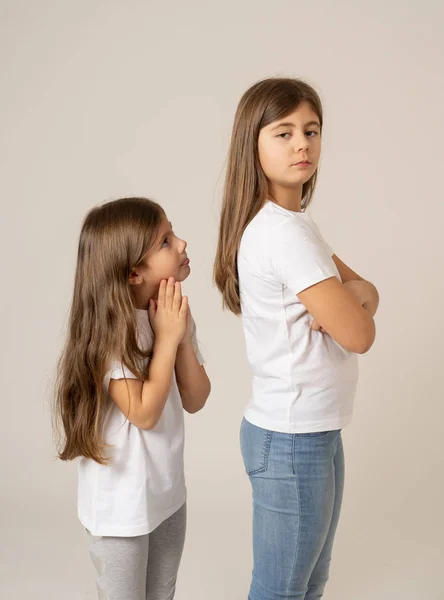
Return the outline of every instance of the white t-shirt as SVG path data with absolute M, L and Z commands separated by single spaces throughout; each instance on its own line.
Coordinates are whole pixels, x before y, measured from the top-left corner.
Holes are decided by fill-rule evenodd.
M 184 423 L 183 408 L 176 380 L 174 375 L 171 390 L 158 424 L 151 430 L 142 430 L 131 424 L 108 395 L 109 408 L 104 421 L 104 441 L 112 447 L 106 450 L 109 461 L 108 465 L 101 465 L 94 461 L 83 457 L 78 462 L 78 515 L 81 522 L 93 535 L 100 536 L 132 537 L 148 534 L 182 507 L 186 499 L 183 453 L 184 445 Z M 154 335 L 150 325 L 147 310 L 136 310 L 139 346 L 145 350 L 152 348 Z M 110 364 L 104 379 L 104 388 L 107 394 L 111 379 L 136 378 L 128 369 L 122 367 L 120 361 Z M 192 340 L 200 365 L 204 362 L 197 345 L 195 324 L 192 320 Z M 147 358 L 142 365 L 144 369 L 147 364 Z
M 326 333 L 311 330 L 312 318 L 297 296 L 300 292 L 321 281 L 334 276 L 341 280 L 340 275 L 332 258 L 333 252 L 324 240 L 309 214 L 289 211 L 268 200 L 245 229 L 238 253 L 238 269 L 242 317 L 247 353 L 253 376 L 251 398 L 245 412 L 245 418 L 254 425 L 267 429 L 287 433 L 304 433 L 341 429 L 351 420 L 358 375 L 357 355 L 346 351 Z

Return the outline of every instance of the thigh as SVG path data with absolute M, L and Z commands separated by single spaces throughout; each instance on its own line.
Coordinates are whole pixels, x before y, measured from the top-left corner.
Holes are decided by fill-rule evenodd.
M 186 529 L 186 505 L 184 504 L 176 513 L 166 520 L 149 535 L 149 548 L 148 565 L 146 581 L 146 600 L 170 600 L 174 597 L 177 577 L 179 567 L 184 545 Z
M 253 552 L 254 558 L 253 579 L 250 594 L 251 600 L 275 600 L 285 597 L 293 599 L 304 599 L 310 575 L 324 545 L 332 515 L 334 492 L 334 479 L 331 447 L 335 432 L 293 435 L 271 432 L 243 423 L 241 437 L 242 453 L 253 491 Z
M 337 444 L 334 459 L 335 493 L 332 516 L 325 543 L 310 577 L 306 600 L 314 600 L 321 597 L 329 577 L 330 565 L 335 536 L 340 516 L 343 498 L 345 467 L 344 454 L 341 434 L 337 439 Z
M 294 435 L 294 446 L 293 455 L 295 476 L 299 493 L 299 519 L 296 567 L 293 573 L 292 589 L 308 591 L 310 578 L 326 543 L 331 527 L 337 499 L 335 458 L 337 454 L 338 441 L 341 432 L 337 430 L 320 433 L 298 434 Z
M 92 536 L 88 531 L 90 554 L 97 573 L 96 580 L 99 600 L 145 600 L 145 592 L 148 555 L 148 535 L 127 538 L 119 537 L 102 537 Z

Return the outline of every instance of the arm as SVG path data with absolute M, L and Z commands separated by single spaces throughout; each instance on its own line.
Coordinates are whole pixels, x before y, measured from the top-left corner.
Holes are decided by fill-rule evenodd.
M 111 380 L 109 387 L 109 394 L 123 414 L 127 415 L 129 421 L 138 428 L 145 429 L 153 429 L 159 421 L 170 392 L 178 347 L 184 335 L 187 328 L 188 298 L 182 297 L 180 283 L 175 283 L 171 277 L 168 284 L 163 280 L 160 285 L 157 306 L 151 300 L 149 307 L 149 316 L 155 335 L 153 354 L 149 367 L 148 379 L 143 380 L 127 379 Z
M 150 364 L 148 379 L 143 381 L 135 379 L 111 379 L 109 387 L 109 394 L 123 414 L 127 415 L 128 419 L 132 424 L 141 429 L 151 429 L 155 427 L 159 420 L 170 392 L 178 345 L 165 340 L 154 343 L 153 354 Z
M 179 346 L 176 359 L 175 369 L 177 382 L 182 401 L 183 407 L 187 412 L 192 414 L 197 412 L 203 408 L 210 393 L 211 387 L 209 379 L 203 366 L 201 366 L 196 356 L 191 340 L 190 339 L 185 341 Z
M 187 327 L 186 332 L 178 348 L 175 367 L 176 378 L 184 409 L 189 413 L 193 414 L 201 410 L 204 406 L 211 390 L 211 384 L 204 368 L 199 361 L 194 346 L 194 342 L 197 346 L 194 320 L 193 322 L 190 309 L 188 309 L 187 320 Z
M 352 292 L 347 289 L 346 285 L 341 284 L 336 277 L 330 277 L 306 289 L 298 294 L 300 300 L 322 329 L 326 332 L 340 345 L 346 350 L 361 354 L 367 352 L 373 344 L 375 337 L 375 326 L 372 316 L 365 310 Z
M 334 254 L 332 258 L 336 265 L 340 274 L 342 281 L 357 298 L 361 303 L 362 306 L 373 316 L 376 314 L 379 303 L 379 295 L 375 286 L 361 277 L 343 262 Z
M 272 243 L 270 253 L 270 270 L 279 282 L 287 286 L 299 299 L 317 323 L 340 345 L 346 350 L 357 353 L 364 353 L 372 346 L 375 336 L 375 326 L 372 316 L 364 309 L 356 298 L 338 278 L 337 271 L 330 257 L 326 255 L 324 246 L 319 243 L 319 238 L 310 230 L 301 226 L 297 220 L 285 220 L 277 227 L 272 228 L 269 233 Z M 300 261 L 295 259 L 301 257 Z
M 363 281 L 363 278 L 361 277 L 355 272 L 347 265 L 339 259 L 339 257 L 334 254 L 332 257 L 333 261 L 334 261 L 339 272 L 343 283 L 354 280 Z

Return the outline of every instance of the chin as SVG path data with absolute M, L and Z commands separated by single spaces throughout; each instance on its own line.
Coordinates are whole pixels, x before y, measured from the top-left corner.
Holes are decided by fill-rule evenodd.
M 186 266 L 180 267 L 179 270 L 178 275 L 176 280 L 180 282 L 182 282 L 186 279 L 187 279 L 190 274 L 191 270 L 189 266 L 188 265 Z
M 291 187 L 292 186 L 302 186 L 308 182 L 313 176 L 314 172 L 310 174 L 306 174 L 306 176 L 293 178 L 287 182 L 287 185 Z

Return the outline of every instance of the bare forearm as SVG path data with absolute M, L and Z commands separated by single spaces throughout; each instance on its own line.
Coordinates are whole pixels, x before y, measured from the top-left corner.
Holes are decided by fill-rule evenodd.
M 142 385 L 141 401 L 144 412 L 147 416 L 146 428 L 152 429 L 157 423 L 161 416 L 171 388 L 177 352 L 177 346 L 167 340 L 154 341 L 153 355 L 149 367 L 149 377 Z
M 211 385 L 204 368 L 200 365 L 193 347 L 191 341 L 188 341 L 178 348 L 175 367 L 176 377 L 184 409 L 190 413 L 195 413 L 202 409 L 205 404 L 211 389 Z
M 339 271 L 342 283 L 347 287 L 349 285 L 353 288 L 357 283 L 357 287 L 354 288 L 359 295 L 365 294 L 365 299 L 361 304 L 373 317 L 376 312 L 379 302 L 379 296 L 376 287 L 371 283 L 363 278 L 354 271 L 337 256 L 333 255 L 333 259 Z

